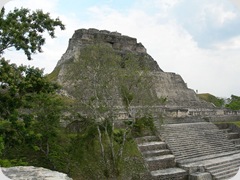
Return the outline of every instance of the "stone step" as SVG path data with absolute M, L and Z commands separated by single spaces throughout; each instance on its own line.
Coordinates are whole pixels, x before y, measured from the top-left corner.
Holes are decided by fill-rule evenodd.
M 165 130 L 171 130 L 169 129 L 173 128 L 177 130 L 181 130 L 194 129 L 211 130 L 209 129 L 218 130 L 219 130 L 218 127 L 217 127 L 214 125 L 210 123 L 189 123 L 185 124 L 176 124 L 166 125 L 162 125 L 162 129 Z M 208 126 L 208 127 L 206 126 L 207 124 Z
M 183 154 L 181 155 L 173 153 L 174 154 L 177 161 L 186 160 L 188 159 L 199 158 L 210 155 L 215 153 L 217 152 L 214 152 L 210 153 L 197 153 L 199 154 L 195 153 L 189 154 L 191 153 L 187 154 Z M 230 152 L 228 151 L 221 151 L 223 152 L 218 152 L 221 153 Z
M 184 149 L 191 149 L 193 147 L 204 147 L 202 146 L 209 147 L 216 147 L 214 146 L 219 147 L 217 146 L 222 145 L 228 147 L 234 147 L 234 145 L 232 141 L 222 142 L 217 141 L 213 142 L 210 141 L 208 142 L 203 141 L 203 140 L 198 143 L 194 142 L 191 142 L 189 139 L 189 143 L 185 142 L 174 142 L 166 140 L 167 143 L 169 143 L 171 147 L 182 147 Z
M 145 158 L 150 157 L 157 156 L 170 154 L 172 152 L 168 149 L 161 149 L 159 150 L 145 151 L 142 153 L 144 157 L 147 157 Z
M 187 135 L 184 137 L 176 137 L 178 136 L 174 137 L 176 136 L 170 137 L 171 136 L 165 137 L 165 140 L 179 143 L 179 141 L 188 143 L 190 139 L 191 140 L 195 140 L 208 141 L 208 142 L 210 141 L 215 142 L 213 141 L 221 142 L 220 139 L 221 139 L 225 142 L 229 142 L 229 139 L 228 141 L 227 136 L 217 136 L 213 135 L 201 136 L 199 135 L 198 137 L 194 137 L 194 136 L 191 137 Z
M 161 155 L 163 156 L 158 156 L 145 158 L 146 163 L 147 161 L 148 168 L 150 171 L 154 171 L 156 170 L 168 168 L 175 167 L 176 163 L 175 162 L 175 156 L 173 155 Z
M 235 146 L 231 141 L 227 139 L 227 135 L 223 131 L 218 129 L 214 124 L 210 123 L 192 123 L 188 124 L 183 124 L 175 125 L 177 124 L 169 125 L 165 125 L 162 136 L 164 137 L 170 149 L 175 156 L 177 161 L 182 161 L 186 160 L 199 158 L 213 154 L 220 154 L 225 152 L 238 150 Z M 229 135 L 234 136 L 234 133 Z
M 227 173 L 225 174 L 232 172 L 232 170 L 237 173 L 237 172 L 239 168 L 240 163 L 239 165 L 239 163 L 237 163 L 223 167 L 220 167 L 216 169 L 212 170 L 208 170 L 210 173 L 211 171 L 211 174 L 215 176 L 219 176 L 224 174 Z
M 210 168 L 218 165 L 223 164 L 230 161 L 235 161 L 235 159 L 240 159 L 240 152 L 239 152 L 235 154 L 231 154 L 227 153 L 221 154 L 221 156 L 217 155 L 215 157 L 213 156 L 204 157 L 206 158 L 204 160 L 198 159 L 193 160 L 195 161 L 187 161 L 180 163 L 179 162 L 177 163 L 179 167 L 181 167 L 188 171 L 192 171 L 191 172 L 194 170 L 195 172 L 196 168 L 194 167 L 203 167 L 207 170 L 205 171 L 212 173 L 211 171 L 215 172 L 213 173 L 221 172 L 224 170 L 221 170 L 221 165 L 220 167 L 220 171 L 217 171 L 217 169 L 209 169 L 208 171 L 207 167 Z M 227 166 L 225 170 L 227 174 L 228 173 L 229 173 L 227 168 Z M 231 168 L 230 169 L 231 171 Z
M 141 137 L 135 138 L 135 141 L 139 144 L 146 142 L 156 141 L 160 141 L 160 139 L 156 136 L 143 136 L 145 137 Z
M 232 139 L 230 140 L 233 144 L 238 145 L 240 144 L 240 138 L 236 139 Z
M 178 154 L 173 151 L 171 152 L 175 155 L 176 159 L 176 160 L 180 161 L 179 160 L 189 159 L 196 158 L 204 156 L 206 156 L 214 154 L 219 154 L 228 152 L 232 152 L 227 150 L 226 150 L 224 151 L 209 151 L 194 153 L 196 152 L 188 153 L 180 152 L 181 154 L 178 153 Z
M 166 134 L 174 135 L 178 135 L 180 136 L 182 135 L 177 133 L 181 131 L 182 133 L 187 134 L 194 135 L 194 131 L 195 132 L 199 131 L 199 129 L 177 129 L 173 128 L 174 129 L 174 133 L 172 130 L 172 129 L 167 130 L 165 129 L 161 130 Z M 216 132 L 223 133 L 221 130 L 217 129 L 211 129 L 213 130 L 209 129 L 209 130 L 200 129 L 200 132 L 198 133 L 207 132 Z
M 165 142 L 153 141 L 151 142 L 147 142 L 139 144 L 138 145 L 139 148 L 141 152 L 154 150 L 165 149 L 167 148 L 167 146 Z
M 217 175 L 213 175 L 213 179 L 216 180 L 228 180 L 236 175 L 239 169 L 240 168 L 235 168 L 235 169 L 228 172 L 221 172 Z
M 232 159 L 228 159 L 224 161 L 217 162 L 207 165 L 205 165 L 205 168 L 210 171 L 213 172 L 217 172 L 219 170 L 223 170 L 221 169 L 227 168 L 233 165 L 234 166 L 239 166 L 240 164 L 240 157 Z
M 236 147 L 236 148 L 240 150 L 240 144 L 238 144 L 234 146 Z
M 172 151 L 173 153 L 177 155 L 193 153 L 194 155 L 194 153 L 198 154 L 200 154 L 198 153 L 203 154 L 207 153 L 208 154 L 212 152 L 229 151 L 236 150 L 236 148 L 233 143 L 230 147 L 226 146 L 222 146 L 218 147 L 218 146 L 207 147 L 201 148 L 201 146 L 191 146 L 184 148 L 180 146 L 174 146 L 170 145 L 169 147 Z M 200 151 L 198 150 L 201 149 Z
M 174 148 L 180 150 L 185 150 L 183 151 L 191 150 L 191 148 L 194 152 L 194 149 L 201 148 L 199 151 L 201 152 L 202 149 L 234 149 L 235 147 L 236 146 L 232 143 L 231 142 L 223 144 L 217 143 L 213 144 L 215 143 L 206 144 L 206 143 L 192 144 L 182 144 L 184 145 L 178 144 L 174 144 L 167 142 L 168 143 L 170 148 Z
M 212 179 L 214 180 L 231 180 L 231 178 L 233 178 L 235 176 L 234 173 L 232 174 L 226 174 L 222 176 L 217 178 L 218 179 L 214 178 Z
M 155 179 L 160 180 L 183 180 L 187 179 L 187 172 L 185 170 L 178 168 L 167 168 L 167 169 L 152 171 L 151 170 L 152 179 L 155 180 Z
M 216 137 L 218 138 L 212 137 L 210 140 L 209 137 L 195 138 L 188 138 L 183 139 L 175 137 L 173 138 L 165 138 L 165 141 L 169 143 L 176 144 L 190 144 L 195 145 L 200 143 L 195 142 L 198 141 L 202 143 L 213 143 L 224 144 L 228 143 L 226 144 L 231 144 L 231 141 L 229 140 L 225 137 Z M 222 141 L 219 140 L 222 139 Z
M 205 166 L 211 167 L 212 164 L 216 165 L 218 161 L 218 163 L 222 163 L 223 161 L 227 161 L 239 158 L 240 156 L 240 151 L 238 150 L 234 150 L 236 151 L 222 152 L 224 153 L 213 154 L 205 156 L 189 159 L 183 160 L 178 162 L 178 164 L 183 165 L 183 164 L 187 164 L 191 163 L 192 165 L 196 164 L 197 166 L 200 162 L 200 164 L 205 164 Z M 214 161 L 212 160 L 215 159 Z
M 167 140 L 178 138 L 176 139 L 181 140 L 185 141 L 183 140 L 194 139 L 202 139 L 204 138 L 202 137 L 207 138 L 210 136 L 215 139 L 220 139 L 222 138 L 227 139 L 226 137 L 228 136 L 222 133 L 203 133 L 201 134 L 197 134 L 199 135 L 195 134 L 196 135 L 183 134 L 181 136 L 177 135 L 179 136 L 175 135 L 177 136 L 171 135 L 165 136 L 165 139 L 169 139 Z M 181 133 L 180 131 L 179 133 Z
M 239 138 L 239 134 L 235 132 L 232 132 L 227 134 L 228 139 L 238 139 Z
M 208 133 L 200 134 L 199 132 L 198 136 L 196 133 L 195 135 L 183 134 L 180 136 L 169 135 L 167 136 L 164 135 L 164 138 L 169 140 L 173 140 L 177 138 L 178 140 L 182 140 L 182 141 L 186 140 L 187 141 L 189 139 L 197 139 L 210 138 L 211 135 L 211 139 L 209 139 L 210 141 L 213 137 L 215 139 L 219 139 L 224 138 L 222 139 L 229 140 L 226 137 L 228 136 L 222 133 L 216 133 L 218 134 L 214 133 L 216 134 L 212 133 Z M 179 133 L 181 133 L 180 131 Z
M 218 129 L 224 133 L 228 133 L 232 131 L 232 130 L 228 128 L 226 129 Z

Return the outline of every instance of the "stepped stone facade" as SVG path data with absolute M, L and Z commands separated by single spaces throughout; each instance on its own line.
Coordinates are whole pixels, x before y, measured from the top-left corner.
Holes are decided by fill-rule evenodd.
M 72 88 L 64 79 L 68 69 L 68 64 L 74 62 L 79 56 L 84 48 L 93 44 L 103 43 L 111 48 L 117 53 L 122 56 L 127 53 L 132 53 L 146 66 L 150 69 L 152 78 L 155 80 L 154 89 L 158 97 L 167 98 L 166 104 L 151 108 L 159 109 L 165 116 L 162 126 L 157 118 L 154 122 L 157 130 L 155 135 L 137 138 L 136 142 L 148 168 L 149 174 L 141 179 L 146 180 L 152 179 L 167 180 L 227 180 L 235 175 L 240 165 L 240 152 L 239 148 L 240 140 L 239 132 L 231 132 L 228 128 L 220 129 L 211 122 L 226 119 L 239 119 L 240 112 L 229 112 L 223 109 L 217 109 L 212 105 L 199 99 L 193 90 L 189 89 L 181 76 L 174 73 L 165 72 L 158 66 L 156 61 L 148 54 L 146 48 L 134 38 L 122 35 L 116 32 L 102 31 L 95 29 L 78 29 L 70 40 L 69 45 L 67 50 L 58 63 L 54 71 L 56 75 L 56 79 L 63 87 L 63 92 L 68 95 L 67 89 Z
M 110 32 L 105 30 L 89 29 L 80 29 L 75 31 L 74 35 L 72 37 L 69 41 L 69 45 L 66 51 L 61 58 L 57 64 L 55 71 L 57 75 L 56 79 L 63 86 L 63 90 L 69 88 L 69 84 L 64 83 L 65 77 L 67 73 L 67 64 L 72 62 L 76 60 L 81 53 L 82 49 L 90 45 L 102 43 L 110 47 L 117 53 L 123 57 L 126 53 L 131 53 L 137 56 L 140 62 L 150 69 L 155 82 L 155 90 L 158 97 L 167 98 L 166 106 L 189 107 L 213 107 L 212 105 L 201 100 L 197 97 L 195 92 L 187 87 L 181 76 L 174 73 L 163 72 L 156 62 L 147 52 L 146 48 L 142 44 L 137 42 L 137 39 L 123 35 L 117 32 Z
M 228 180 L 236 175 L 240 166 L 240 130 L 238 127 L 231 124 L 218 124 L 217 126 L 210 122 L 206 122 L 204 119 L 198 118 L 199 119 L 182 118 L 180 121 L 176 119 L 167 119 L 163 125 L 160 125 L 158 121 L 154 122 L 157 129 L 156 136 L 147 136 L 136 138 L 136 142 L 138 145 L 139 150 L 142 154 L 149 172 L 150 173 L 141 179 L 145 180 L 155 179 L 162 180 Z

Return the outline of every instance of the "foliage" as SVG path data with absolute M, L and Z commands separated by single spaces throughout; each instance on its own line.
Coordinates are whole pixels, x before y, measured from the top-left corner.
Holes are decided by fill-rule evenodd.
M 214 104 L 216 107 L 223 107 L 224 103 L 224 99 L 223 98 L 219 98 L 212 95 L 208 93 L 204 94 L 197 94 L 198 97 L 203 100 Z
M 75 162 L 72 161 L 71 166 L 70 176 L 74 179 L 110 179 L 115 176 L 113 175 L 119 172 L 118 179 L 122 179 L 129 178 L 133 177 L 141 173 L 146 171 L 142 157 L 140 153 L 137 148 L 137 146 L 133 140 L 129 137 L 125 144 L 124 149 L 123 157 L 118 161 L 118 168 L 116 173 L 114 167 L 113 165 L 112 167 L 111 149 L 108 145 L 107 140 L 108 142 L 108 138 L 103 134 L 102 140 L 103 140 L 105 148 L 105 154 L 108 159 L 108 169 L 105 169 L 106 165 L 102 157 L 98 155 L 101 154 L 101 149 L 99 144 L 97 128 L 93 126 L 86 131 L 85 131 L 72 138 L 72 146 L 71 157 Z M 114 142 L 116 149 L 120 144 L 116 141 Z M 119 133 L 119 128 L 115 130 Z
M 236 121 L 228 121 L 227 124 L 233 124 L 240 128 L 240 120 Z M 224 122 L 215 122 L 215 124 L 226 124 L 226 122 L 222 121 Z
M 146 135 L 150 135 L 154 134 L 156 129 L 155 128 L 154 124 L 154 120 L 152 116 L 143 116 L 145 117 L 137 118 L 135 123 L 133 127 L 133 131 L 132 133 L 134 137 L 140 137 Z
M 231 103 L 226 104 L 226 107 L 231 109 L 234 110 L 240 110 L 240 97 L 235 95 L 231 95 L 230 102 Z
M 32 54 L 38 52 L 43 52 L 41 47 L 45 44 L 45 39 L 43 35 L 45 31 L 49 34 L 51 38 L 55 38 L 55 28 L 59 26 L 62 31 L 66 28 L 58 18 L 54 19 L 50 17 L 49 13 L 45 13 L 44 14 L 42 10 L 38 10 L 32 13 L 29 9 L 24 8 L 18 9 L 16 8 L 12 11 L 5 15 L 5 10 L 3 7 L 0 14 L 0 54 L 3 54 L 4 50 L 5 50 L 11 47 L 15 47 L 17 51 L 18 50 L 23 50 L 28 59 L 30 60 Z
M 57 84 L 49 82 L 46 77 L 43 76 L 43 71 L 37 68 L 24 66 L 16 66 L 15 64 L 11 64 L 3 59 L 0 59 L 0 102 L 1 100 L 0 109 L 0 130 L 1 144 L 2 160 L 8 159 L 12 162 L 18 162 L 17 165 L 21 160 L 20 156 L 18 160 L 14 158 L 18 157 L 13 155 L 17 152 L 23 156 L 25 155 L 25 160 L 28 161 L 30 157 L 23 151 L 29 152 L 29 151 L 36 155 L 40 153 L 44 155 L 46 159 L 50 162 L 51 144 L 56 140 L 59 129 L 59 121 L 62 107 L 61 98 L 56 95 L 56 91 L 59 87 Z M 6 164 L 6 161 L 2 161 L 2 165 Z
M 92 122 L 92 126 L 95 131 L 94 138 L 95 145 L 98 144 L 99 146 L 97 153 L 98 158 L 101 165 L 100 172 L 106 178 L 116 178 L 120 176 L 122 172 L 121 165 L 126 143 L 127 143 L 136 122 L 140 118 L 150 110 L 148 107 L 157 101 L 158 99 L 155 93 L 150 90 L 153 84 L 151 80 L 149 70 L 139 64 L 138 59 L 135 55 L 129 53 L 129 54 L 122 56 L 106 45 L 102 44 L 96 44 L 82 49 L 80 56 L 71 63 L 65 65 L 67 74 L 64 75 L 66 83 L 75 85 L 69 87 L 67 90 L 70 94 L 76 98 L 75 111 L 81 110 L 81 114 L 79 120 L 82 126 L 84 125 L 83 121 L 87 121 Z M 123 125 L 121 128 L 115 126 L 115 121 L 118 120 L 118 115 L 120 111 L 125 112 L 126 119 L 131 123 Z M 86 134 L 90 133 L 85 130 L 77 131 L 77 132 Z M 141 128 L 147 124 L 147 119 L 145 124 L 140 124 Z

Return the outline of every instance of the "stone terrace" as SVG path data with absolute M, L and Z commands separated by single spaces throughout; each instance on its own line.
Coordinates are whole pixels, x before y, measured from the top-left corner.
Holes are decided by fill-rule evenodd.
M 217 180 L 228 179 L 236 174 L 240 165 L 240 152 L 232 142 L 228 139 L 229 135 L 226 135 L 226 133 L 210 122 L 206 122 L 198 120 L 193 123 L 166 124 L 159 128 L 162 137 L 165 141 L 175 157 L 177 166 L 178 166 L 186 170 L 190 176 L 189 178 L 196 176 L 202 176 L 206 180 L 216 179 Z

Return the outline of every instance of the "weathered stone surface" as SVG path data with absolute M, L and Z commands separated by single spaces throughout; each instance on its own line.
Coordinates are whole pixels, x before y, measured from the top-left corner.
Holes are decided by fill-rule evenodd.
M 147 52 L 146 48 L 140 43 L 138 43 L 136 38 L 125 36 L 117 32 L 110 32 L 105 30 L 89 29 L 80 29 L 75 31 L 74 35 L 72 37 L 69 41 L 69 45 L 67 50 L 59 61 L 54 71 L 57 81 L 62 85 L 65 90 L 70 87 L 64 78 L 65 75 L 68 74 L 69 69 L 67 68 L 69 63 L 74 62 L 78 58 L 81 53 L 82 49 L 90 45 L 97 44 L 104 44 L 112 48 L 117 53 L 123 57 L 128 53 L 134 54 L 143 65 L 148 67 L 151 71 L 153 77 L 155 81 L 155 85 L 154 90 L 158 97 L 167 98 L 166 107 L 212 107 L 212 105 L 201 100 L 197 97 L 195 92 L 187 87 L 181 76 L 174 73 L 163 72 L 156 62 Z
M 212 105 L 211 104 L 204 101 L 202 101 L 197 97 L 195 92 L 187 87 L 186 83 L 184 81 L 180 75 L 174 73 L 160 72 L 155 72 L 154 71 L 153 76 L 155 79 L 155 86 L 158 97 L 166 97 L 167 101 L 166 105 L 171 106 L 195 107 L 212 107 Z
M 194 173 L 189 176 L 189 180 L 212 180 L 212 177 L 210 173 L 206 172 L 196 172 L 198 173 Z
M 146 53 L 146 50 L 144 46 L 140 43 L 138 43 L 136 38 L 128 37 L 129 36 L 124 36 L 117 32 L 111 32 L 104 30 L 98 31 L 100 30 L 94 29 L 78 29 L 80 30 L 76 30 L 74 34 L 70 40 L 69 39 L 69 44 L 68 48 L 66 52 L 58 63 L 58 66 L 68 61 L 73 58 L 76 58 L 79 54 L 81 50 L 82 49 L 87 46 L 90 45 L 99 43 L 103 43 L 108 45 L 121 54 L 125 54 L 127 52 L 131 52 L 137 55 L 139 55 L 139 58 L 143 56 L 147 56 L 145 58 L 149 64 L 152 70 L 158 71 L 162 71 L 161 70 L 157 64 L 157 62 L 153 60 L 153 58 Z
M 4 174 L 12 180 L 72 180 L 72 178 L 69 178 L 66 174 L 55 171 L 52 171 L 48 169 L 38 167 L 28 166 L 16 166 L 18 167 L 2 168 L 1 167 L 3 174 Z

